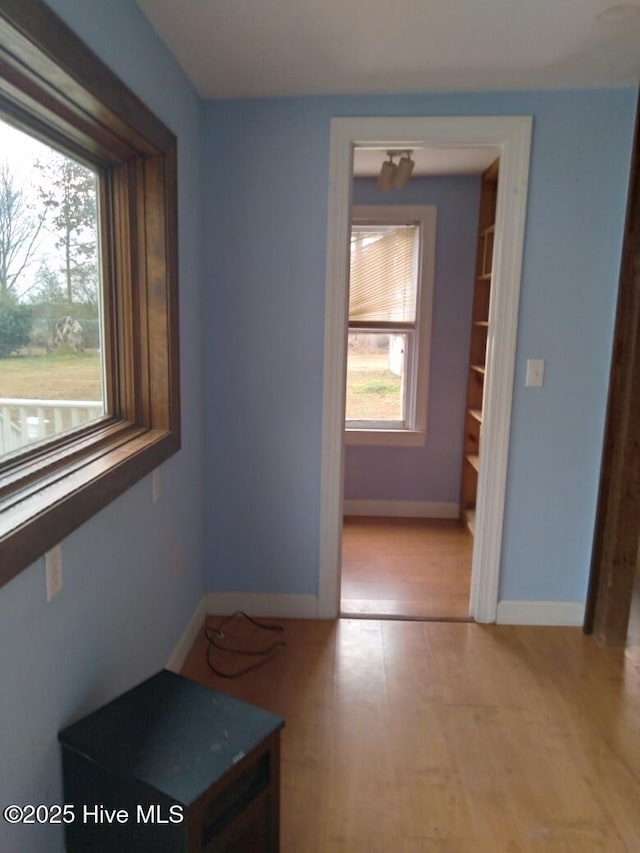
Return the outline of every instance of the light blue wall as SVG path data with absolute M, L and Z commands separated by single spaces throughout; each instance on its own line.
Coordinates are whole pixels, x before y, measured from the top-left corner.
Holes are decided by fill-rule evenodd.
M 206 107 L 208 288 L 207 293 L 207 418 L 210 440 L 207 452 L 208 585 L 210 589 L 302 593 L 318 592 L 318 568 L 324 307 L 329 134 L 331 116 L 533 114 L 534 126 L 500 596 L 507 599 L 582 600 L 586 591 L 595 507 L 636 95 L 632 88 L 596 91 L 304 98 L 209 103 Z M 547 363 L 544 389 L 524 389 L 525 358 L 542 356 Z
M 162 496 L 158 504 L 152 504 L 150 477 L 141 482 L 63 541 L 64 589 L 50 604 L 46 604 L 43 560 L 39 560 L 0 590 L 0 804 L 63 802 L 57 732 L 68 723 L 164 666 L 203 592 L 203 439 L 201 297 L 202 261 L 200 143 L 200 104 L 189 84 L 150 29 L 136 5 L 128 0 L 52 0 L 51 5 L 179 137 L 180 306 L 183 450 L 161 466 Z M 64 850 L 60 828 L 11 827 L 0 819 L 0 849 L 5 853 L 53 853 Z M 184 568 L 181 577 L 173 574 L 173 547 L 181 545 Z
M 131 0 L 50 0 L 51 4 L 179 136 L 179 155 L 183 450 L 162 466 L 162 499 L 154 506 L 147 478 L 63 542 L 65 590 L 46 606 L 43 564 L 40 560 L 0 590 L 0 623 L 2 627 L 0 714 L 0 802 L 61 801 L 57 730 L 163 665 L 202 592 L 203 520 L 206 527 L 206 584 L 209 589 L 299 593 L 317 592 L 327 194 L 330 117 L 336 115 L 533 114 L 534 132 L 501 585 L 503 598 L 577 600 L 584 597 L 594 516 L 636 91 L 311 98 L 206 104 L 204 129 L 196 95 Z M 9 853 L 49 853 L 63 848 L 61 834 L 49 829 L 12 829 L 0 821 L 0 849 Z M 545 387 L 537 392 L 523 388 L 526 357 L 547 359 Z M 172 551 L 179 541 L 186 569 L 181 577 L 173 576 Z
M 348 500 L 373 500 L 459 502 L 467 382 L 480 181 L 479 175 L 454 177 L 414 178 L 402 192 L 379 193 L 374 179 L 354 180 L 353 203 L 366 205 L 431 204 L 437 206 L 437 230 L 427 434 L 425 445 L 419 448 L 395 448 L 350 446 L 346 447 L 344 497 Z
M 208 586 L 212 589 L 301 593 L 316 592 L 317 580 L 324 285 L 329 124 L 325 110 L 318 111 L 314 100 L 209 104 L 205 110 L 206 194 L 206 261 L 205 284 L 206 341 L 207 501 Z

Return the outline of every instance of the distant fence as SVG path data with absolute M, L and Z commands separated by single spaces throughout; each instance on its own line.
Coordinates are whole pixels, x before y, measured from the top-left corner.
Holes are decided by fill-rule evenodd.
M 102 416 L 104 412 L 103 401 L 47 400 L 8 398 L 0 398 L 0 455 L 9 453 L 36 441 L 53 437 L 67 430 Z

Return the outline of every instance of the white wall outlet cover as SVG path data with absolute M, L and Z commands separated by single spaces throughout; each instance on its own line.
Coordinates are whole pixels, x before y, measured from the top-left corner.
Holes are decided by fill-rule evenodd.
M 161 492 L 161 482 L 160 469 L 158 468 L 152 472 L 152 499 L 153 503 L 157 503 L 160 498 Z
M 59 544 L 49 551 L 45 553 L 45 567 L 46 589 L 47 602 L 51 601 L 51 599 L 61 591 L 63 586 L 62 557 L 61 545 Z

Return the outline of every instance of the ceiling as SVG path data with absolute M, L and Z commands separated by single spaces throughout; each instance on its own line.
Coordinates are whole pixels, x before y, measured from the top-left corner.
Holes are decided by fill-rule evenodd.
M 423 176 L 481 174 L 500 154 L 499 148 L 491 147 L 475 147 L 455 148 L 431 146 L 411 149 L 411 157 L 415 163 L 412 176 Z M 354 151 L 353 173 L 357 177 L 378 177 L 382 162 L 387 159 L 387 148 L 371 147 L 356 147 Z M 396 164 L 399 158 L 395 156 Z
M 599 87 L 636 85 L 640 77 L 640 1 L 616 4 L 615 0 L 345 0 L 136 0 L 203 98 L 241 98 L 323 94 L 463 91 Z

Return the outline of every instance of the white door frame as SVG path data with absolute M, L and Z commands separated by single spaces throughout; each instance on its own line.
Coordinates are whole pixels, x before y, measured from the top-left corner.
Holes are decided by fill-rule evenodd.
M 517 331 L 518 311 L 528 183 L 532 121 L 530 116 L 431 117 L 333 118 L 331 122 L 325 317 L 323 421 L 321 483 L 318 617 L 335 618 L 339 615 L 344 466 L 345 371 L 347 344 L 347 312 L 350 209 L 351 205 L 353 148 L 359 145 L 377 145 L 403 149 L 431 145 L 441 147 L 498 147 L 500 159 L 491 299 L 487 348 L 487 368 L 471 583 L 470 614 L 477 622 L 495 622 L 497 609 Z

